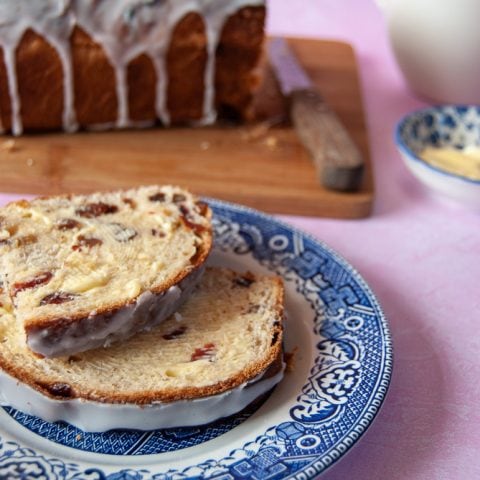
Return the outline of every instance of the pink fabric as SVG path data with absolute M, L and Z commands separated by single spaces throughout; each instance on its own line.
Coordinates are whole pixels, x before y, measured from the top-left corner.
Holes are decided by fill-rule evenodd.
M 377 188 L 374 214 L 368 219 L 353 221 L 284 217 L 286 221 L 324 240 L 349 260 L 371 285 L 389 318 L 394 344 L 394 371 L 390 391 L 379 415 L 364 436 L 351 451 L 321 477 L 329 480 L 360 479 L 386 479 L 390 480 L 480 478 L 480 317 L 480 215 L 432 197 L 406 170 L 393 143 L 392 134 L 396 122 L 403 114 L 425 105 L 408 91 L 396 66 L 387 40 L 385 19 L 373 0 L 271 0 L 269 27 L 270 33 L 345 40 L 353 44 L 356 50 L 360 69 Z
M 394 373 L 390 390 L 383 407 L 373 424 L 352 450 L 321 477 L 330 480 L 353 478 L 360 480 L 386 479 L 390 480 L 480 478 L 480 342 L 479 326 L 480 298 L 480 215 L 432 197 L 409 173 L 403 165 L 392 141 L 392 129 L 401 115 L 424 104 L 407 91 L 388 46 L 383 16 L 372 0 L 271 0 L 269 26 L 270 33 L 345 40 L 355 45 L 360 68 L 377 188 L 374 214 L 368 219 L 352 221 L 283 216 L 283 219 L 325 241 L 350 261 L 366 279 L 376 293 L 389 319 L 395 347 Z M 1 204 L 15 197 L 0 194 Z

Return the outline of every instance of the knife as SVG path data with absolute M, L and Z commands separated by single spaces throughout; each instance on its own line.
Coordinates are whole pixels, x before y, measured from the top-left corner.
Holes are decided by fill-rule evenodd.
M 284 38 L 275 38 L 270 41 L 268 48 L 270 60 L 279 83 L 282 93 L 289 101 L 289 111 L 292 122 L 300 140 L 309 152 L 314 163 L 320 183 L 326 188 L 341 191 L 354 191 L 359 189 L 363 175 L 364 163 L 362 156 L 346 129 L 337 116 L 329 107 L 300 64 Z

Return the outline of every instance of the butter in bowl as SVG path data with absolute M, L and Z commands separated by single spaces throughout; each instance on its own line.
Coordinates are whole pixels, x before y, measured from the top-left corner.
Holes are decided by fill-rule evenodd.
M 408 168 L 420 181 L 433 190 L 467 206 L 480 210 L 480 106 L 440 105 L 419 110 L 405 116 L 398 123 L 395 132 L 395 142 Z

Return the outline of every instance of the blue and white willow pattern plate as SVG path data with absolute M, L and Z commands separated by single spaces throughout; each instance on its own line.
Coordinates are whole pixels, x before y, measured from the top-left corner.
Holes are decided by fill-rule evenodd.
M 268 272 L 282 276 L 286 286 L 286 351 L 295 352 L 292 370 L 266 400 L 232 417 L 198 428 L 182 428 L 145 432 L 118 430 L 98 434 L 86 433 L 64 423 L 49 423 L 9 408 L 0 409 L 0 479 L 91 480 L 169 480 L 206 478 L 219 480 L 250 479 L 268 480 L 313 478 L 342 456 L 357 440 L 370 424 L 381 405 L 389 384 L 392 366 L 392 349 L 387 323 L 374 295 L 356 271 L 344 260 L 322 243 L 270 217 L 250 209 L 214 200 L 208 200 L 214 211 L 215 247 L 210 263 L 260 273 Z
M 434 190 L 469 206 L 480 208 L 480 180 L 475 180 L 449 172 L 428 163 L 419 157 L 420 153 L 425 147 L 446 147 L 460 149 L 469 146 L 475 146 L 480 147 L 480 106 L 440 105 L 416 111 L 405 116 L 398 122 L 395 132 L 395 142 L 408 168 L 422 182 Z

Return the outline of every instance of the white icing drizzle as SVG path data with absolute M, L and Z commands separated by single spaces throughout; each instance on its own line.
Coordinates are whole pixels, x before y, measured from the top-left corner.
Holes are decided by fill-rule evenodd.
M 12 115 L 12 131 L 15 136 L 24 132 L 21 117 L 21 108 L 15 62 L 15 56 L 16 50 L 24 34 L 29 28 L 46 39 L 49 44 L 57 51 L 64 74 L 64 91 L 63 126 L 66 131 L 73 131 L 76 127 L 76 123 L 73 102 L 73 80 L 69 44 L 69 39 L 74 23 L 73 14 L 69 7 L 69 0 L 45 0 L 33 2 L 26 0 L 8 0 L 2 2 L 0 12 L 0 42 L 4 51 L 4 60 L 8 78 Z
M 20 101 L 17 84 L 16 70 L 14 67 L 14 51 L 10 48 L 4 48 L 4 59 L 6 68 L 8 83 L 8 87 L 11 103 L 12 125 L 12 133 L 15 135 L 19 135 L 23 132 L 23 128 L 20 113 Z
M 163 125 L 170 126 L 170 115 L 167 106 L 168 77 L 166 60 L 168 50 L 174 29 L 178 22 L 186 15 L 192 12 L 196 12 L 200 13 L 198 9 L 198 0 L 186 0 L 182 1 L 177 1 L 175 6 L 170 2 L 169 9 L 166 14 L 168 19 L 163 30 L 154 35 L 155 41 L 151 41 L 151 47 L 146 51 L 154 61 L 154 66 L 157 79 L 156 98 L 156 109 L 157 117 L 161 120 Z
M 78 129 L 78 125 L 76 119 L 74 104 L 73 79 L 73 72 L 71 60 L 70 47 L 69 42 L 66 42 L 57 47 L 57 51 L 61 60 L 64 74 L 64 80 L 63 84 L 64 94 L 63 127 L 66 132 L 73 132 Z
M 274 376 L 263 378 L 265 372 L 239 386 L 220 394 L 189 400 L 181 400 L 169 403 L 155 402 L 147 405 L 103 403 L 82 399 L 55 400 L 42 394 L 28 385 L 21 382 L 0 369 L 0 404 L 12 407 L 50 422 L 65 421 L 85 431 L 101 432 L 121 428 L 145 430 L 203 425 L 239 412 L 263 394 L 269 391 L 283 379 L 285 364 L 282 364 L 282 369 Z
M 167 77 L 165 73 L 167 71 L 166 64 L 166 57 L 164 53 L 160 55 L 155 57 L 154 65 L 156 72 L 157 79 L 156 94 L 156 109 L 157 117 L 161 120 L 162 124 L 166 125 L 170 125 L 170 117 L 167 106 L 167 90 L 168 84 Z
M 23 32 L 24 26 L 23 22 L 16 22 L 20 14 L 20 5 L 12 1 L 11 4 L 4 2 L 0 2 L 0 43 L 3 48 L 3 59 L 5 64 L 11 108 L 12 122 L 12 132 L 19 135 L 22 131 L 19 112 L 20 109 L 15 66 L 14 54 L 16 46 L 19 40 L 19 32 Z
M 170 124 L 170 117 L 167 106 L 168 81 L 166 63 L 166 56 L 175 26 L 187 13 L 197 13 L 204 18 L 207 41 L 207 63 L 205 68 L 203 114 L 200 124 L 209 124 L 215 122 L 215 54 L 225 21 L 230 16 L 243 7 L 264 5 L 266 0 L 34 0 L 3 0 L 0 4 L 0 44 L 3 48 L 12 113 L 12 133 L 19 136 L 23 131 L 15 63 L 15 52 L 26 30 L 30 28 L 44 38 L 57 52 L 61 62 L 64 76 L 63 128 L 67 131 L 75 131 L 78 127 L 75 116 L 72 65 L 70 46 L 70 38 L 73 28 L 77 25 L 102 47 L 115 73 L 118 110 L 115 126 L 121 128 L 146 124 L 131 121 L 129 117 L 127 72 L 128 64 L 139 55 L 145 53 L 152 59 L 157 79 L 156 90 L 156 114 L 165 126 Z M 96 129 L 109 128 L 111 124 L 95 125 Z
M 87 317 L 70 325 L 59 333 L 56 326 L 38 331 L 27 333 L 27 343 L 31 350 L 47 357 L 54 357 L 64 355 L 69 355 L 103 346 L 107 347 L 113 343 L 126 340 L 139 331 L 150 330 L 171 316 L 187 300 L 194 288 L 199 282 L 204 271 L 204 266 L 202 265 L 183 279 L 180 283 L 159 294 L 154 294 L 149 291 L 145 291 L 132 303 L 123 307 L 113 314 L 101 315 L 93 312 Z

